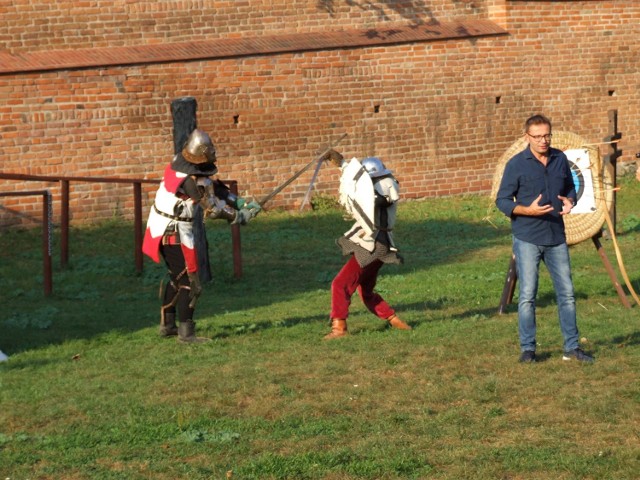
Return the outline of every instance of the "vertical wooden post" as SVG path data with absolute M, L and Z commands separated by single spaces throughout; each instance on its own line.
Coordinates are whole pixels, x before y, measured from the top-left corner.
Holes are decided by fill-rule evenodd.
M 69 211 L 69 191 L 70 189 L 69 180 L 61 180 L 61 265 L 64 269 L 68 265 L 69 255 L 69 222 L 70 218 Z
M 197 107 L 197 103 L 195 97 L 182 97 L 172 101 L 171 106 L 173 125 L 174 154 L 179 153 L 185 145 L 190 135 L 197 127 L 197 121 L 196 117 Z M 194 222 L 193 224 L 195 245 L 198 258 L 198 268 L 200 280 L 206 282 L 212 280 L 207 240 L 202 208 L 198 207 L 195 209 Z
M 142 245 L 143 241 L 142 210 L 141 182 L 138 182 L 133 183 L 134 207 L 134 259 L 137 273 L 142 273 L 143 267 Z
M 238 279 L 242 277 L 242 260 L 241 249 L 240 226 L 239 224 L 231 225 L 233 256 L 234 273 L 234 277 Z M 236 181 L 232 181 L 229 186 L 231 192 L 237 196 L 238 194 L 238 186 Z
M 498 311 L 499 314 L 503 314 L 505 312 L 506 306 L 512 302 L 514 292 L 517 279 L 515 256 L 512 254 L 507 273 Z
M 182 97 L 172 101 L 171 106 L 171 110 L 173 122 L 173 132 L 174 154 L 180 152 L 186 143 L 190 135 L 197 127 L 196 110 L 197 112 L 197 103 L 195 97 Z
M 618 141 L 622 138 L 622 134 L 618 131 L 617 118 L 618 110 L 611 110 L 608 112 L 609 130 L 609 135 L 605 138 L 605 142 L 616 142 L 609 144 L 609 152 L 604 159 L 604 168 L 607 168 L 607 164 L 609 164 L 612 171 L 613 184 L 611 187 L 613 190 L 613 201 L 610 210 L 610 215 L 615 235 L 616 225 L 616 197 L 617 175 L 617 159 L 622 155 L 622 151 L 618 149 Z
M 51 250 L 52 224 L 52 202 L 50 192 L 47 190 L 43 192 L 42 216 L 43 230 L 42 244 L 43 254 L 43 262 L 44 290 L 45 296 L 49 296 L 52 292 L 53 287 L 52 270 L 52 254 Z

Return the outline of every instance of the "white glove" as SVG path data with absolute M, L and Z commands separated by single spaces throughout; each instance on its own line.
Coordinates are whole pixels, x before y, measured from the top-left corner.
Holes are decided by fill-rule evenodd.
M 235 224 L 246 225 L 253 217 L 252 213 L 249 209 L 245 208 L 242 208 L 236 212 L 236 217 L 231 223 L 231 224 Z

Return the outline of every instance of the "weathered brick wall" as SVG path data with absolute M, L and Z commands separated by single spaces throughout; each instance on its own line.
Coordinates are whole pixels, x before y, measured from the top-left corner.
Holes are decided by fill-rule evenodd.
M 318 148 L 345 132 L 349 134 L 339 149 L 348 156 L 379 155 L 397 172 L 406 199 L 490 191 L 496 161 L 516 139 L 527 116 L 541 111 L 552 118 L 555 129 L 572 131 L 597 144 L 608 134 L 608 110 L 618 109 L 618 125 L 624 140 L 620 147 L 640 145 L 640 65 L 637 24 L 640 19 L 640 1 L 445 0 L 396 2 L 299 1 L 39 2 L 20 0 L 1 8 L 0 40 L 9 53 L 17 54 L 43 50 L 135 45 L 233 37 L 271 37 L 276 34 L 401 25 L 428 25 L 463 18 L 480 19 L 494 18 L 495 9 L 504 13 L 498 20 L 509 35 L 191 61 L 21 73 L 0 75 L 0 171 L 49 175 L 106 176 L 158 178 L 173 152 L 170 101 L 183 95 L 197 98 L 199 127 L 211 133 L 218 148 L 221 177 L 238 180 L 242 194 L 261 198 L 312 159 Z M 72 222 L 81 222 L 123 214 L 130 218 L 132 206 L 130 185 L 74 183 L 71 190 Z M 0 225 L 30 222 L 31 214 L 24 207 L 30 199 L 0 199 Z M 303 199 L 312 171 L 278 195 L 273 205 L 293 207 Z M 323 166 L 315 186 L 317 192 L 335 195 L 338 172 Z M 0 181 L 0 191 L 48 188 L 59 198 L 58 185 Z M 145 208 L 149 205 L 154 187 L 145 185 Z M 622 161 L 633 161 L 634 148 L 625 149 Z
M 56 1 L 46 0 L 13 0 L 2 7 L 0 26 L 0 45 L 11 52 L 92 47 L 93 48 L 173 42 L 241 36 L 256 37 L 294 32 L 298 33 L 347 28 L 374 28 L 382 24 L 444 22 L 461 16 L 482 18 L 486 13 L 486 0 L 420 0 L 398 1 L 294 0 L 235 0 L 223 1 L 201 0 L 159 0 L 149 1 L 115 0 Z

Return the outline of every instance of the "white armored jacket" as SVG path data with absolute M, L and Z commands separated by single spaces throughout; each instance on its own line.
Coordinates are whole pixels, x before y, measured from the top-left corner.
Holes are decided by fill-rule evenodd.
M 343 164 L 340 182 L 340 201 L 349 214 L 353 216 L 356 222 L 343 236 L 349 240 L 370 252 L 375 250 L 377 241 L 388 246 L 391 251 L 397 251 L 393 238 L 392 231 L 396 221 L 397 202 L 399 198 L 399 184 L 393 176 L 389 175 L 372 179 L 357 159 L 353 158 L 352 160 Z
M 197 270 L 197 255 L 195 251 L 195 245 L 193 229 L 194 203 L 192 199 L 185 195 L 179 195 L 178 190 L 188 176 L 184 173 L 174 171 L 169 164 L 165 170 L 164 176 L 156 195 L 155 200 L 150 212 L 142 248 L 143 252 L 156 262 L 160 262 L 159 249 L 162 238 L 170 225 L 174 225 L 179 236 L 182 249 L 189 272 Z

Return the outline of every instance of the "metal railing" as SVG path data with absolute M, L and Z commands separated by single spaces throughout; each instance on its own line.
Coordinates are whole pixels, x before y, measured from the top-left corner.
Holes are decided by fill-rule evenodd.
M 51 247 L 52 241 L 52 200 L 51 193 L 47 190 L 37 190 L 33 191 L 11 192 L 0 192 L 0 197 L 41 195 L 43 197 L 42 208 L 42 241 L 43 263 L 44 294 L 47 296 L 51 294 L 53 289 L 52 266 L 52 251 Z
M 60 214 L 61 222 L 61 264 L 64 268 L 68 264 L 69 256 L 70 196 L 70 182 L 97 183 L 108 183 L 129 184 L 133 186 L 134 209 L 134 260 L 137 273 L 141 273 L 143 269 L 143 256 L 142 252 L 143 232 L 142 203 L 142 184 L 159 184 L 160 180 L 107 177 L 57 176 L 35 175 L 0 172 L 0 179 L 24 181 L 59 182 L 61 187 L 61 210 Z M 242 275 L 241 243 L 239 224 L 231 225 L 233 253 L 234 276 L 239 279 Z M 237 180 L 223 180 L 229 187 L 232 193 L 238 194 Z M 34 192 L 7 192 L 1 196 L 13 196 L 29 194 L 34 194 Z

